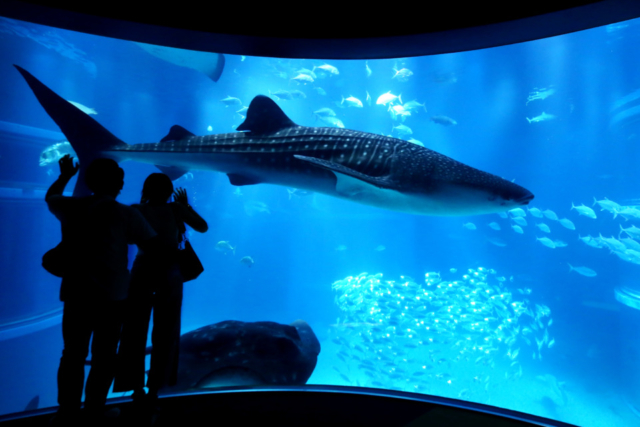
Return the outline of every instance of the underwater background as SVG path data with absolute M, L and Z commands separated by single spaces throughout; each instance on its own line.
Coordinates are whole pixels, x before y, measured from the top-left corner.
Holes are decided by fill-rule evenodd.
M 225 320 L 292 322 L 302 318 L 311 325 L 323 346 L 309 383 L 374 387 L 431 394 L 489 404 L 585 426 L 640 424 L 639 316 L 634 289 L 640 294 L 640 196 L 639 185 L 640 85 L 639 64 L 640 21 L 635 20 L 551 38 L 496 48 L 434 56 L 377 60 L 318 60 L 225 56 L 225 68 L 217 82 L 185 62 L 183 67 L 154 55 L 138 44 L 0 18 L 0 243 L 2 280 L 0 284 L 0 414 L 22 411 L 33 396 L 39 396 L 41 407 L 56 405 L 56 373 L 62 348 L 59 280 L 41 269 L 41 256 L 60 241 L 60 223 L 47 210 L 43 194 L 58 175 L 57 161 L 66 140 L 12 65 L 21 65 L 66 99 L 81 104 L 91 116 L 126 143 L 158 142 L 175 123 L 198 135 L 233 132 L 247 114 L 242 110 L 256 94 L 270 95 L 294 122 L 303 126 L 337 126 L 407 139 L 474 167 L 516 182 L 536 194 L 529 207 L 500 215 L 429 217 L 394 212 L 272 184 L 234 187 L 223 173 L 193 170 L 173 183 L 187 190 L 190 203 L 208 222 L 209 232 L 189 236 L 206 270 L 197 280 L 185 284 L 182 332 Z M 125 186 L 118 200 L 126 204 L 138 203 L 144 178 L 158 169 L 142 163 L 124 162 Z M 388 92 L 401 98 L 385 103 L 379 98 Z

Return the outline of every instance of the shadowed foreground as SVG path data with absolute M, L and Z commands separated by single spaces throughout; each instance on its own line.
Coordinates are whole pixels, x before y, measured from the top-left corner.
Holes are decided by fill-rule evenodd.
M 418 394 L 351 387 L 323 386 L 283 387 L 226 388 L 215 391 L 164 397 L 159 400 L 159 410 L 155 418 L 154 426 L 229 425 L 248 425 L 305 426 L 378 426 L 481 427 L 572 426 L 567 424 L 534 416 L 478 404 Z M 142 417 L 134 411 L 131 399 L 111 399 L 107 408 L 119 407 L 121 411 L 119 418 L 104 421 L 103 426 L 138 426 L 151 425 L 151 416 Z M 0 418 L 3 427 L 47 426 L 55 408 L 49 408 Z

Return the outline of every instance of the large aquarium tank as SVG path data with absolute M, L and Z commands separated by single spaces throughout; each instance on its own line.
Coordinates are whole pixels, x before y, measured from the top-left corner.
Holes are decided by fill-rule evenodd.
M 158 143 L 175 124 L 199 136 L 233 133 L 246 120 L 249 104 L 258 94 L 270 98 L 296 125 L 368 132 L 371 138 L 390 137 L 415 154 L 430 150 L 529 190 L 535 198 L 495 213 L 467 215 L 444 208 L 436 215 L 402 212 L 403 191 L 415 178 L 406 176 L 366 188 L 384 190 L 386 208 L 362 203 L 357 190 L 337 197 L 310 190 L 303 175 L 284 186 L 235 180 L 202 161 L 175 177 L 174 186 L 186 189 L 190 203 L 210 225 L 207 233 L 187 233 L 205 269 L 199 278 L 184 285 L 182 334 L 226 320 L 291 323 L 301 318 L 311 326 L 322 347 L 308 384 L 361 387 L 419 393 L 490 405 L 583 426 L 627 426 L 640 424 L 640 264 L 640 57 L 640 21 L 632 20 L 555 37 L 487 49 L 419 57 L 360 60 L 295 59 L 192 52 L 91 35 L 0 17 L 0 217 L 2 221 L 0 304 L 0 415 L 21 412 L 37 395 L 40 407 L 57 406 L 56 374 L 62 349 L 60 280 L 41 268 L 42 255 L 61 241 L 60 225 L 44 203 L 44 193 L 59 174 L 58 159 L 75 151 L 54 121 L 47 114 L 13 64 L 22 67 L 127 144 Z M 125 186 L 117 200 L 125 204 L 139 203 L 144 179 L 158 168 L 142 161 L 124 161 Z M 449 201 L 473 208 L 478 201 L 452 190 Z M 440 204 L 426 192 L 414 196 L 423 205 Z M 444 180 L 453 179 L 426 167 L 423 175 Z M 366 176 L 350 175 L 352 182 L 363 183 Z M 72 194 L 75 177 L 64 194 Z

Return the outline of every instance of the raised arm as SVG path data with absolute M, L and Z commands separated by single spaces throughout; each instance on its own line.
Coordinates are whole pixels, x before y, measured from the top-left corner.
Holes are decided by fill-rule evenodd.
M 58 178 L 49 188 L 46 194 L 45 199 L 46 202 L 50 202 L 54 196 L 61 196 L 66 186 L 70 180 L 79 170 L 79 163 L 74 166 L 73 159 L 68 153 L 59 160 L 60 174 Z
M 174 201 L 177 205 L 184 222 L 194 229 L 196 231 L 203 233 L 208 230 L 208 225 L 204 219 L 189 205 L 186 190 L 182 188 L 177 188 L 174 193 Z

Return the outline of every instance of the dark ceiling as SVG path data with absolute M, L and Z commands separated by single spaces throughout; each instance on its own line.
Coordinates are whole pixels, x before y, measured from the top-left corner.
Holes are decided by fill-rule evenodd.
M 171 3 L 113 0 L 109 2 L 66 0 L 0 0 L 0 15 L 47 25 L 89 33 L 150 43 L 224 53 L 265 56 L 317 58 L 370 58 L 401 57 L 462 51 L 514 43 L 562 34 L 640 17 L 640 0 L 595 0 L 469 1 L 437 1 L 403 2 L 388 0 L 381 3 L 326 0 L 322 1 L 264 2 L 256 6 L 244 1 L 211 2 L 184 0 Z

